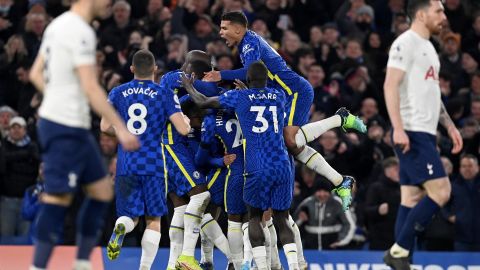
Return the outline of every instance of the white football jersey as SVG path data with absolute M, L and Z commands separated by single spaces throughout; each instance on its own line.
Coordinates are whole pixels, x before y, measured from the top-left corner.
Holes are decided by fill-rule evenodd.
M 40 117 L 66 126 L 90 129 L 91 122 L 90 115 L 90 110 L 87 97 L 81 87 L 79 79 L 75 71 L 76 67 L 84 65 L 95 65 L 96 61 L 96 36 L 91 26 L 78 15 L 72 12 L 65 12 L 57 18 L 46 28 L 39 53 L 43 56 L 45 64 L 44 69 L 45 88 L 43 101 L 39 111 Z
M 440 61 L 435 49 L 431 42 L 410 29 L 399 36 L 393 43 L 390 50 L 387 68 L 397 68 L 404 71 L 405 75 L 399 87 L 400 105 L 400 113 L 404 129 L 410 131 L 416 131 L 425 132 L 436 135 L 441 105 L 441 93 L 439 85 L 439 79 Z

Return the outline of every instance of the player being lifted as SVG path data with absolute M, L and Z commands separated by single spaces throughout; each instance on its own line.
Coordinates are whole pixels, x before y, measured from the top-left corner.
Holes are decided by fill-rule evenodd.
M 260 270 L 268 269 L 267 257 L 265 245 L 265 237 L 262 227 L 262 215 L 267 209 L 272 208 L 275 216 L 274 221 L 279 229 L 280 238 L 289 264 L 289 269 L 298 269 L 297 250 L 292 229 L 288 223 L 288 212 L 292 199 L 293 178 L 291 176 L 291 169 L 289 156 L 283 140 L 282 132 L 284 124 L 283 118 L 286 100 L 284 93 L 267 87 L 267 68 L 262 62 L 251 63 L 248 69 L 247 80 L 250 89 L 240 91 L 236 90 L 231 90 L 218 97 L 212 97 L 208 98 L 196 91 L 191 82 L 183 75 L 182 80 L 187 91 L 195 102 L 201 107 L 224 108 L 234 110 L 237 115 L 244 138 L 243 145 L 245 156 L 244 172 L 245 176 L 244 193 L 243 198 L 248 207 L 249 217 L 249 235 L 256 264 Z
M 289 151 L 295 158 L 333 183 L 336 193 L 341 197 L 344 210 L 349 208 L 352 198 L 351 190 L 355 180 L 349 176 L 342 176 L 328 164 L 320 154 L 306 144 L 314 140 L 330 128 L 341 127 L 345 129 L 355 129 L 361 132 L 366 132 L 366 127 L 360 119 L 352 115 L 344 108 L 339 109 L 334 116 L 320 121 L 307 124 L 310 108 L 313 101 L 313 88 L 304 78 L 292 71 L 278 53 L 261 37 L 247 28 L 248 21 L 244 14 L 238 11 L 224 13 L 221 18 L 220 33 L 221 37 L 225 39 L 228 46 L 237 46 L 240 54 L 241 61 L 244 67 L 236 70 L 212 71 L 205 76 L 205 80 L 209 81 L 232 80 L 236 79 L 245 80 L 249 65 L 256 61 L 261 61 L 266 65 L 268 72 L 269 86 L 285 90 L 289 104 L 286 109 L 287 122 L 283 132 L 286 145 Z
M 139 217 L 145 216 L 147 226 L 141 242 L 142 250 L 140 269 L 150 269 L 158 249 L 160 238 L 160 217 L 168 213 L 166 202 L 166 191 L 163 159 L 160 138 L 169 120 L 180 134 L 187 135 L 190 130 L 189 120 L 183 116 L 177 96 L 171 90 L 162 88 L 157 84 L 153 82 L 154 73 L 156 69 L 155 60 L 152 53 L 142 49 L 134 54 L 131 69 L 135 79 L 111 90 L 108 97 L 109 102 L 113 105 L 127 123 L 127 127 L 131 133 L 139 136 L 142 146 L 135 152 L 125 152 L 121 146 L 118 147 L 117 166 L 115 185 L 117 220 L 110 240 L 107 247 L 108 258 L 112 260 L 118 258 L 125 234 L 131 232 L 138 223 Z M 100 126 L 103 132 L 112 131 L 113 127 L 103 118 Z
M 39 52 L 30 73 L 30 79 L 37 89 L 45 95 L 39 111 L 40 119 L 38 125 L 38 133 L 43 152 L 42 157 L 44 163 L 45 189 L 36 222 L 35 249 L 32 269 L 46 269 L 52 251 L 63 231 L 65 215 L 79 185 L 84 188 L 86 195 L 77 217 L 77 243 L 78 249 L 74 269 L 91 270 L 89 259 L 91 251 L 96 244 L 103 225 L 104 215 L 113 196 L 113 192 L 95 140 L 89 129 L 91 125 L 89 102 L 94 111 L 116 126 L 118 139 L 126 151 L 130 151 L 139 148 L 138 139 L 128 131 L 124 123 L 112 107 L 106 101 L 106 96 L 97 79 L 95 51 L 96 45 L 95 32 L 89 24 L 95 17 L 104 18 L 108 13 L 110 0 L 73 0 L 70 11 L 64 13 L 51 22 L 46 29 Z

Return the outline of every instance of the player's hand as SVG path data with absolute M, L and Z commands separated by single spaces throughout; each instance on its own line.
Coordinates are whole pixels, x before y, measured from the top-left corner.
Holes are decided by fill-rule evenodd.
M 190 120 L 188 116 L 184 114 L 183 113 L 183 117 L 186 124 L 187 123 L 189 126 L 190 124 Z
M 453 143 L 453 147 L 451 151 L 452 154 L 457 154 L 462 150 L 463 146 L 463 140 L 460 133 L 456 127 L 452 125 L 448 129 L 448 134 L 451 139 Z
M 191 76 L 186 76 L 188 75 L 182 72 L 180 75 L 181 81 L 182 86 L 187 90 L 191 87 L 193 86 L 194 77 L 195 77 L 193 73 Z
M 234 162 L 236 158 L 236 154 L 226 154 L 223 158 L 223 159 L 225 166 L 229 166 L 230 165 Z
M 248 88 L 244 83 L 244 82 L 238 79 L 235 79 L 234 84 L 236 88 L 236 89 L 241 90 L 248 89 Z
M 211 72 L 206 72 L 204 77 L 203 80 L 203 81 L 212 82 L 217 82 L 221 80 L 221 78 L 220 71 L 209 71 Z
M 389 208 L 387 203 L 383 203 L 379 206 L 378 211 L 380 215 L 384 215 L 388 214 Z
M 397 146 L 401 148 L 404 154 L 410 150 L 410 144 L 409 139 L 406 133 L 402 128 L 402 130 L 394 129 L 393 132 L 393 142 L 394 146 Z
M 133 151 L 137 150 L 140 146 L 140 143 L 137 137 L 129 132 L 126 128 L 118 130 L 117 131 L 117 137 L 119 141 L 123 148 L 127 151 Z

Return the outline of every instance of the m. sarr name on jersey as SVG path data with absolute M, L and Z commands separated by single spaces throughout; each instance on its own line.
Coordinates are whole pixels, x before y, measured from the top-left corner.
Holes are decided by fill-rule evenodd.
M 135 87 L 133 88 L 129 88 L 126 90 L 122 91 L 123 97 L 128 97 L 129 95 L 136 94 L 141 94 L 146 95 L 151 98 L 154 98 L 157 94 L 158 96 L 158 92 L 156 91 L 151 90 L 151 88 L 146 88 L 145 90 L 141 87 Z
M 374 264 L 364 263 L 360 264 L 354 263 L 336 263 L 338 264 L 327 263 L 322 265 L 314 263 L 309 264 L 309 269 L 314 270 L 390 270 L 392 269 L 384 264 Z M 450 265 L 447 267 L 443 267 L 440 265 L 433 264 L 425 265 L 418 265 L 416 264 L 411 266 L 411 270 L 480 270 L 480 265 L 470 265 L 466 266 L 460 265 Z
M 251 94 L 248 96 L 250 100 L 257 99 L 271 99 L 275 100 L 277 99 L 277 95 L 272 93 L 259 93 L 255 94 Z

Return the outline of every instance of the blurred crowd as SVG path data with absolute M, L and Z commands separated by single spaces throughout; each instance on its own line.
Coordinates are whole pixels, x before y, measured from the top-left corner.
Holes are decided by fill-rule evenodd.
M 230 49 L 218 35 L 220 15 L 225 11 L 242 10 L 248 17 L 251 29 L 266 39 L 295 71 L 306 78 L 314 86 L 315 95 L 311 110 L 311 122 L 333 115 L 339 107 L 345 106 L 364 120 L 368 127 L 366 135 L 335 130 L 329 131 L 310 144 L 340 173 L 354 176 L 357 180 L 357 192 L 352 210 L 344 213 L 337 198 L 330 193 L 332 186 L 313 171 L 299 165 L 296 171 L 294 200 L 291 211 L 302 232 L 304 247 L 312 249 L 387 249 L 394 241 L 393 229 L 400 200 L 399 167 L 391 146 L 389 121 L 383 98 L 383 84 L 390 43 L 409 28 L 409 20 L 405 14 L 406 0 L 130 0 L 116 0 L 113 4 L 111 17 L 93 22 L 98 38 L 97 54 L 98 78 L 107 91 L 134 78 L 129 69 L 133 53 L 141 49 L 150 49 L 157 59 L 156 81 L 166 72 L 181 67 L 186 51 L 194 49 L 204 50 L 212 56 L 212 63 L 218 70 L 233 69 L 241 66 L 236 49 Z M 42 98 L 28 81 L 28 72 L 38 51 L 45 28 L 52 19 L 68 9 L 68 0 L 0 0 L 0 243 L 24 243 L 31 241 L 30 233 L 42 188 L 41 157 L 35 128 L 38 108 Z M 417 250 L 464 250 L 468 247 L 480 249 L 480 192 L 479 160 L 480 152 L 480 3 L 472 0 L 443 0 L 448 19 L 441 34 L 431 38 L 442 62 L 439 80 L 443 101 L 454 122 L 461 131 L 465 145 L 462 155 L 450 155 L 452 145 L 441 126 L 438 131 L 438 149 L 453 186 L 451 200 L 426 228 L 417 228 Z M 99 133 L 99 118 L 93 118 L 93 127 L 103 154 L 105 165 L 109 166 L 113 185 L 115 169 L 116 138 Z M 66 219 L 63 243 L 74 243 L 74 214 L 77 203 L 71 207 L 72 216 Z M 139 245 L 141 233 L 128 236 L 125 245 Z M 106 228 L 112 228 L 115 215 L 113 206 Z M 163 235 L 168 235 L 168 218 L 162 222 Z M 167 246 L 168 237 L 162 237 L 162 245 Z

